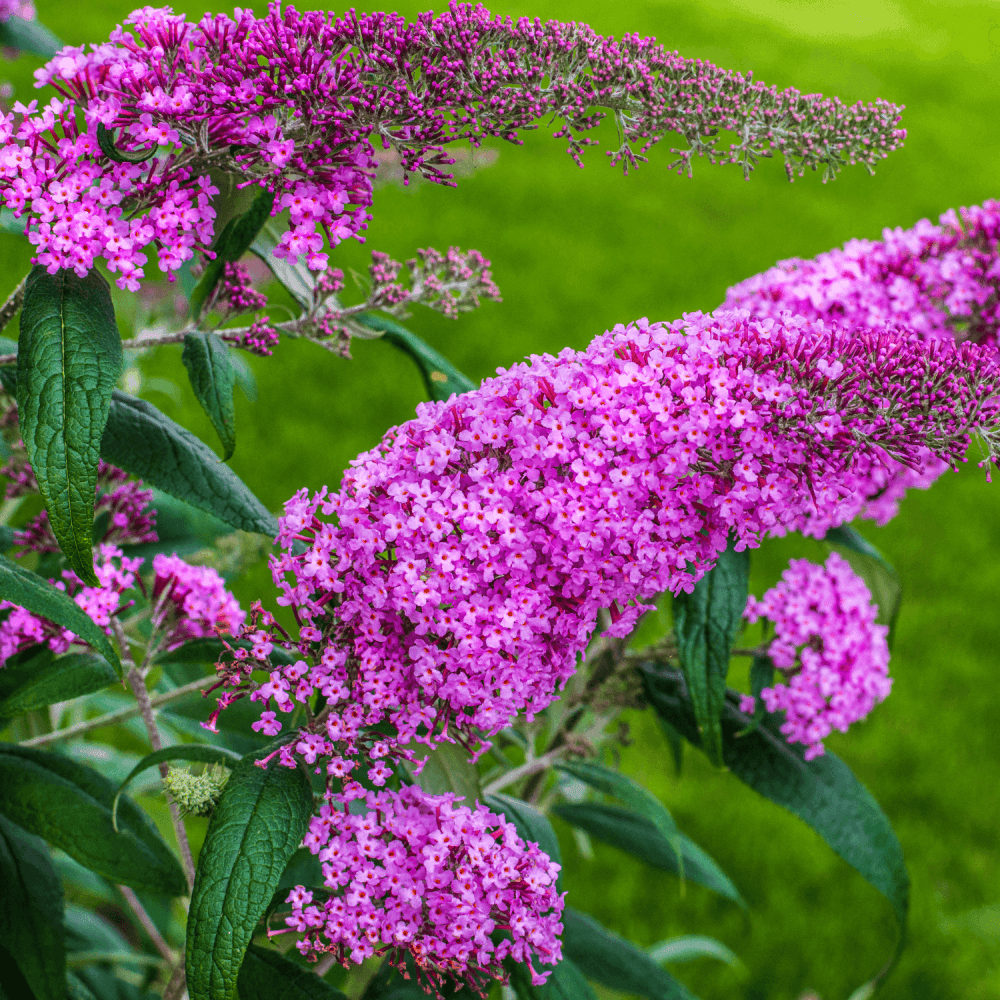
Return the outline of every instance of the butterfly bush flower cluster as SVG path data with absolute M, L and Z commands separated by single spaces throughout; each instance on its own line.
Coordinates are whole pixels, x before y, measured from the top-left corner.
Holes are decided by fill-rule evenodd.
M 923 219 L 910 229 L 885 229 L 882 241 L 855 240 L 810 260 L 790 259 L 727 290 L 726 306 L 749 309 L 755 317 L 777 316 L 786 311 L 847 328 L 897 322 L 928 340 L 943 339 L 970 340 L 996 348 L 1000 318 L 1000 202 L 988 201 L 981 206 L 945 211 L 937 225 Z M 861 514 L 883 525 L 898 512 L 898 502 L 909 488 L 928 488 L 948 467 L 927 455 L 922 472 L 898 466 L 877 474 L 871 485 L 879 490 Z
M 571 674 L 602 609 L 610 609 L 611 635 L 626 636 L 654 593 L 691 589 L 735 534 L 740 549 L 794 528 L 816 536 L 857 516 L 875 467 L 890 459 L 913 463 L 927 448 L 952 465 L 962 461 L 973 430 L 990 431 L 997 421 L 997 370 L 988 352 L 969 344 L 938 343 L 930 347 L 899 332 L 831 332 L 803 319 L 753 320 L 744 311 L 692 315 L 672 324 L 633 323 L 598 337 L 586 351 L 535 357 L 449 402 L 420 404 L 416 419 L 389 431 L 378 447 L 354 460 L 338 493 L 300 491 L 286 505 L 277 542 L 286 550 L 271 562 L 281 604 L 293 607 L 300 626 L 298 637 L 282 636 L 264 614 L 246 628 L 253 650 L 219 668 L 230 698 L 248 693 L 264 707 L 269 733 L 281 730 L 277 715 L 322 694 L 326 709 L 281 751 L 282 763 L 360 753 L 376 762 L 416 739 L 476 739 L 496 732 L 522 710 L 530 717 L 550 703 Z M 275 641 L 301 658 L 276 669 L 265 660 Z M 374 737 L 366 727 L 388 722 L 396 735 Z M 246 678 L 259 667 L 270 672 L 262 685 Z
M 296 945 L 303 955 L 334 954 L 344 962 L 359 962 L 386 948 L 389 961 L 403 969 L 407 951 L 430 987 L 440 989 L 447 975 L 464 981 L 477 990 L 505 975 L 501 962 L 508 956 L 528 966 L 537 985 L 546 978 L 531 967 L 534 957 L 553 965 L 562 957 L 559 939 L 563 898 L 555 889 L 559 867 L 534 844 L 525 844 L 512 824 L 486 810 L 458 804 L 454 795 L 430 795 L 415 785 L 367 792 L 356 782 L 347 781 L 344 794 L 330 796 L 310 823 L 304 842 L 321 863 L 327 892 L 321 897 L 299 886 L 289 896 L 292 911 L 285 924 L 302 935 Z M 357 798 L 364 802 L 365 812 L 349 812 L 346 805 Z M 494 940 L 496 931 L 507 935 Z
M 153 628 L 162 634 L 161 644 L 164 650 L 170 651 L 194 639 L 212 637 L 220 633 L 236 634 L 243 624 L 246 616 L 233 596 L 225 587 L 225 582 L 219 573 L 211 567 L 191 565 L 176 555 L 161 554 L 153 557 L 154 577 L 151 596 L 154 606 L 152 620 Z
M 155 249 L 160 269 L 171 275 L 197 252 L 208 252 L 214 235 L 214 170 L 272 193 L 274 213 L 287 211 L 289 222 L 275 255 L 320 271 L 329 263 L 324 247 L 357 235 L 368 223 L 376 165 L 373 142 L 398 150 L 403 170 L 447 183 L 445 144 L 467 138 L 475 147 L 488 136 L 511 140 L 542 117 L 559 119 L 575 160 L 593 139 L 581 136 L 612 112 L 623 140 L 611 158 L 627 166 L 645 158 L 630 145 L 644 140 L 643 152 L 668 133 L 679 132 L 688 144 L 672 165 L 684 170 L 696 154 L 715 162 L 741 163 L 748 175 L 758 157 L 782 153 L 789 173 L 823 167 L 824 179 L 848 162 L 871 166 L 902 142 L 898 108 L 884 101 L 848 107 L 838 100 L 769 88 L 747 76 L 664 51 L 652 38 L 605 39 L 583 24 L 504 19 L 479 6 L 453 3 L 445 14 L 421 14 L 413 24 L 398 15 L 302 13 L 273 4 L 263 19 L 239 8 L 232 17 L 207 14 L 196 24 L 166 8 L 137 9 L 102 45 L 65 48 L 36 75 L 39 86 L 52 85 L 60 94 L 43 107 L 18 105 L 0 124 L 0 192 L 36 247 L 35 263 L 84 274 L 102 258 L 122 288 L 138 289 L 149 251 Z M 716 148 L 719 129 L 740 137 L 727 152 Z
M 751 624 L 763 618 L 774 624 L 775 636 L 767 645 L 767 654 L 784 679 L 760 693 L 768 712 L 784 711 L 786 717 L 781 729 L 789 741 L 806 745 L 805 760 L 810 760 L 825 753 L 822 741 L 834 728 L 845 733 L 851 724 L 862 719 L 890 693 L 888 627 L 876 624 L 877 609 L 866 586 L 842 557 L 833 552 L 822 567 L 803 559 L 791 561 L 778 584 L 759 600 L 750 596 L 744 616 Z M 756 703 L 752 696 L 741 698 L 741 711 L 753 713 Z

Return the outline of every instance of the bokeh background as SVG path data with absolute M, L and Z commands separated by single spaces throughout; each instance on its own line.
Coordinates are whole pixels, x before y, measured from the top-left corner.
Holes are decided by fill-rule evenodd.
M 408 324 L 477 380 L 529 353 L 581 347 L 611 324 L 640 317 L 668 319 L 718 306 L 728 286 L 785 258 L 806 255 L 993 197 L 1000 163 L 1000 9 L 997 5 L 846 0 L 839 2 L 520 0 L 495 6 L 497 13 L 586 21 L 601 33 L 654 35 L 666 46 L 783 87 L 865 101 L 880 97 L 905 105 L 906 144 L 870 175 L 853 167 L 825 186 L 812 174 L 789 185 L 780 161 L 764 161 L 747 184 L 738 168 L 696 164 L 693 181 L 667 172 L 670 140 L 652 152 L 650 163 L 626 178 L 594 148 L 581 172 L 543 127 L 520 147 L 499 144 L 496 162 L 450 189 L 425 183 L 379 190 L 366 246 L 341 246 L 333 263 L 363 272 L 372 248 L 406 259 L 420 246 L 476 248 L 488 255 L 505 300 L 455 322 L 421 311 Z M 909 945 L 883 992 L 887 1000 L 985 1000 L 1000 997 L 1000 871 L 998 864 L 1000 741 L 997 732 L 1000 565 L 1000 488 L 973 463 L 906 502 L 888 527 L 858 526 L 898 567 L 906 588 L 893 658 L 894 692 L 869 721 L 827 744 L 850 764 L 886 810 L 902 842 L 913 881 Z M 713 934 L 742 957 L 743 970 L 705 959 L 674 969 L 702 998 L 844 1000 L 879 968 L 895 941 L 888 904 L 804 826 L 689 752 L 680 778 L 652 719 L 635 713 L 623 766 L 662 796 L 684 829 L 721 863 L 749 902 L 748 913 L 601 845 L 585 860 L 562 828 L 573 903 L 643 945 L 677 934 Z M 285 342 L 270 359 L 250 359 L 259 384 L 259 400 L 237 402 L 238 446 L 231 464 L 263 501 L 275 511 L 295 488 L 336 486 L 346 462 L 412 413 L 423 387 L 409 361 L 381 343 L 356 343 L 350 362 L 303 343 Z M 126 0 L 38 0 L 40 18 L 69 44 L 101 41 L 132 7 Z M 146 381 L 149 399 L 211 443 L 214 435 L 186 385 L 178 348 L 164 348 L 142 362 L 147 379 L 170 379 L 178 389 Z M 824 556 L 819 544 L 789 540 L 766 545 L 754 558 L 753 585 L 757 594 L 775 581 L 790 555 Z M 24 273 L 30 255 L 20 238 L 0 235 L 0 294 L 6 295 Z M 31 100 L 31 56 L 2 67 L 21 100 Z M 244 602 L 272 593 L 263 563 L 238 588 Z M 204 0 L 173 5 L 192 16 L 202 14 Z M 403 2 L 396 9 L 410 17 L 425 7 Z M 118 296 L 123 322 L 133 305 Z

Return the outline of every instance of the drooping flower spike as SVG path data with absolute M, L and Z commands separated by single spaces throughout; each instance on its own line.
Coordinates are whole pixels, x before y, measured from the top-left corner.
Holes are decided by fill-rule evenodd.
M 644 141 L 643 152 L 669 132 L 680 132 L 688 144 L 671 166 L 689 170 L 694 156 L 742 165 L 747 175 L 759 157 L 782 153 L 789 174 L 823 167 L 824 179 L 849 162 L 871 167 L 902 142 L 898 108 L 884 101 L 847 107 L 837 100 L 769 88 L 745 76 L 664 51 L 653 39 L 606 39 L 585 25 L 496 18 L 483 7 L 454 3 L 445 14 L 423 14 L 411 25 L 398 15 L 303 13 L 273 4 L 264 19 L 245 9 L 191 23 L 168 8 L 138 10 L 91 52 L 68 46 L 37 74 L 39 85 L 52 84 L 62 95 L 43 107 L 18 105 L 0 126 L 0 192 L 7 207 L 24 219 L 39 262 L 51 270 L 73 268 L 82 275 L 102 257 L 122 288 L 138 289 L 149 249 L 156 248 L 161 270 L 170 273 L 212 244 L 215 219 L 213 169 L 274 194 L 274 213 L 287 210 L 291 221 L 275 253 L 293 263 L 303 257 L 311 269 L 325 269 L 324 237 L 332 246 L 359 233 L 368 223 L 376 161 L 372 143 L 397 148 L 404 168 L 447 183 L 445 144 L 464 138 L 477 146 L 487 135 L 510 140 L 542 118 L 555 117 L 576 161 L 591 140 L 584 134 L 613 112 L 622 145 L 609 154 L 627 167 L 643 158 L 631 145 Z M 720 129 L 741 137 L 727 152 L 716 147 Z
M 821 567 L 804 560 L 792 560 L 778 584 L 759 600 L 750 596 L 744 616 L 751 624 L 763 618 L 774 624 L 775 633 L 766 650 L 782 680 L 760 692 L 768 712 L 784 711 L 786 719 L 780 728 L 790 742 L 806 744 L 805 759 L 810 760 L 825 753 L 822 740 L 834 729 L 845 732 L 851 724 L 866 717 L 875 705 L 888 697 L 892 683 L 888 676 L 889 651 L 887 643 L 888 627 L 876 624 L 878 608 L 872 604 L 869 589 L 841 556 L 833 552 Z M 744 695 L 740 710 L 753 713 L 755 698 Z
M 1000 379 L 991 352 L 970 344 L 924 343 L 899 331 L 830 333 L 814 322 L 755 320 L 737 311 L 712 315 L 692 314 L 673 324 L 634 323 L 598 337 L 586 351 L 534 358 L 445 403 L 420 404 L 416 419 L 389 431 L 378 447 L 354 460 L 338 493 L 300 491 L 286 506 L 278 540 L 286 552 L 272 561 L 275 579 L 300 622 L 298 636 L 284 637 L 262 618 L 246 632 L 255 649 L 220 667 L 230 700 L 247 692 L 265 708 L 260 726 L 271 735 L 281 730 L 279 715 L 321 693 L 325 711 L 280 751 L 283 764 L 361 753 L 375 763 L 368 777 L 384 781 L 380 761 L 414 739 L 477 739 L 501 729 L 521 710 L 530 716 L 550 703 L 574 669 L 603 608 L 611 611 L 612 635 L 626 635 L 654 593 L 691 589 L 734 535 L 740 548 L 794 529 L 816 536 L 855 517 L 889 461 L 916 463 L 928 452 L 953 465 L 963 461 L 972 432 L 994 439 L 998 418 Z M 298 656 L 292 666 L 272 668 L 265 660 L 276 641 Z M 271 673 L 260 687 L 245 678 L 261 666 Z M 395 736 L 372 735 L 365 727 L 389 723 Z
M 909 229 L 885 229 L 882 241 L 855 240 L 810 260 L 789 259 L 728 289 L 724 306 L 749 310 L 756 317 L 776 317 L 787 312 L 847 329 L 896 323 L 928 340 L 951 339 L 980 343 L 997 349 L 1000 315 L 1000 201 L 987 201 L 981 206 L 945 211 L 937 225 L 925 219 Z M 881 488 L 860 514 L 883 525 L 898 513 L 898 502 L 909 488 L 928 488 L 948 467 L 927 454 L 921 471 L 892 464 L 879 476 Z

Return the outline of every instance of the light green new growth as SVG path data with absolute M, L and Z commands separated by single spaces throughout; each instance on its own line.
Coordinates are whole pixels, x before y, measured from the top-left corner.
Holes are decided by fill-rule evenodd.
M 164 783 L 172 798 L 185 812 L 200 816 L 207 816 L 212 812 L 228 780 L 230 773 L 228 769 L 217 764 L 211 768 L 207 768 L 200 774 L 195 775 L 187 768 L 169 767 Z

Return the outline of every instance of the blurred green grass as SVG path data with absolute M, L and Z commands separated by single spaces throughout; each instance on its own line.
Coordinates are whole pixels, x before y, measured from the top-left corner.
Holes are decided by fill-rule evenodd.
M 874 179 L 855 167 L 824 187 L 814 174 L 789 185 L 779 162 L 763 162 L 747 184 L 737 168 L 711 168 L 697 161 L 692 182 L 667 173 L 669 140 L 652 152 L 650 164 L 624 179 L 594 148 L 582 172 L 542 130 L 521 147 L 503 146 L 497 164 L 450 189 L 427 185 L 379 190 L 367 245 L 338 247 L 333 263 L 364 272 L 370 248 L 404 259 L 420 246 L 479 248 L 489 257 L 505 299 L 455 323 L 418 313 L 409 324 L 476 379 L 532 353 L 582 346 L 611 324 L 643 316 L 664 320 L 719 304 L 728 285 L 790 256 L 810 256 L 835 245 L 995 196 L 1000 147 L 1000 8 L 986 3 L 864 2 L 792 3 L 775 0 L 615 3 L 592 0 L 526 0 L 493 8 L 499 13 L 587 21 L 602 33 L 656 35 L 666 46 L 776 84 L 868 102 L 879 96 L 905 105 L 906 146 L 881 164 Z M 1000 498 L 974 465 L 905 501 L 901 515 L 885 529 L 862 528 L 897 564 L 906 586 L 893 660 L 894 694 L 865 724 L 828 742 L 856 771 L 887 811 L 902 841 L 914 883 L 910 943 L 882 995 L 893 1000 L 989 1000 L 1000 996 L 1000 941 L 990 907 L 1000 903 L 998 771 L 996 644 L 1000 631 Z M 879 967 L 894 941 L 891 917 L 882 899 L 804 827 L 689 752 L 682 778 L 674 779 L 666 747 L 650 717 L 636 714 L 624 765 L 663 796 L 685 829 L 726 868 L 750 904 L 749 917 L 692 885 L 681 894 L 676 882 L 598 844 L 593 861 L 583 861 L 563 828 L 571 901 L 644 945 L 681 932 L 715 934 L 743 958 L 746 974 L 704 961 L 676 970 L 704 999 L 791 1000 L 812 989 L 824 1000 L 843 1000 Z M 422 395 L 420 380 L 407 361 L 380 343 L 356 343 L 350 363 L 301 343 L 283 343 L 272 360 L 251 360 L 261 387 L 257 405 L 237 401 L 239 445 L 231 465 L 273 510 L 297 487 L 336 486 L 345 463 L 409 414 Z M 40 17 L 70 44 L 102 40 L 130 8 L 119 0 L 89 4 L 40 0 Z M 754 560 L 754 591 L 774 583 L 789 555 L 823 555 L 813 542 L 786 540 L 765 546 Z M 0 236 L 4 295 L 23 273 L 29 256 L 20 240 Z M 154 401 L 212 443 L 212 430 L 185 387 L 180 402 Z M 178 350 L 161 349 L 149 371 L 184 382 Z M 9 67 L 20 100 L 30 100 L 32 61 L 25 57 Z M 244 603 L 272 590 L 261 565 L 238 588 Z M 179 3 L 174 9 L 200 15 L 203 4 Z M 423 7 L 407 2 L 396 8 L 410 17 Z

